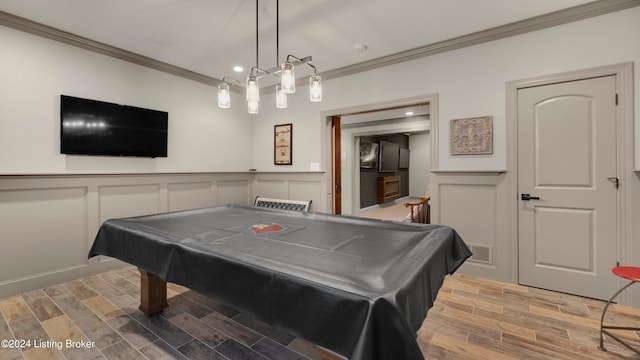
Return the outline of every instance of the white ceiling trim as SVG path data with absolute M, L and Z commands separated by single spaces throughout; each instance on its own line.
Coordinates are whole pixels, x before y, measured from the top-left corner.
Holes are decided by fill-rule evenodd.
M 640 6 L 640 0 L 623 0 L 619 1 L 599 0 L 593 2 L 561 10 L 547 14 L 523 20 L 473 33 L 390 55 L 344 67 L 323 72 L 323 79 L 335 78 L 411 60 L 475 45 L 543 29 L 614 12 L 634 7 Z
M 435 43 L 328 71 L 322 73 L 323 79 L 336 78 L 424 57 L 538 30 L 639 6 L 640 0 L 600 0 L 546 14 Z M 5 12 L 0 10 L 0 25 L 29 33 L 143 66 L 209 85 L 217 86 L 221 80 L 144 56 L 64 31 Z

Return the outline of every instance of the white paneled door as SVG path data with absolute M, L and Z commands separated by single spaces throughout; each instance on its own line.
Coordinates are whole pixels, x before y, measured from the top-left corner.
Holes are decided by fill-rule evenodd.
M 616 96 L 616 80 L 614 75 L 526 88 L 518 90 L 518 162 L 519 230 L 519 280 L 521 284 L 600 299 L 606 299 L 617 290 L 617 282 L 611 271 L 617 260 L 617 211 Z

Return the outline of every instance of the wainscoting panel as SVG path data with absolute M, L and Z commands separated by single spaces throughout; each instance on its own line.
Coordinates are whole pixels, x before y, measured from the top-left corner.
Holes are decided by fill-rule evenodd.
M 217 182 L 217 199 L 216 204 L 220 205 L 225 204 L 241 204 L 246 205 L 250 203 L 251 192 L 250 191 L 250 181 L 247 179 L 239 179 L 235 180 L 221 180 Z
M 299 200 L 312 200 L 311 211 L 318 211 L 317 207 L 321 204 L 323 197 L 322 191 L 324 183 L 316 181 L 295 181 L 289 181 L 288 186 L 289 198 Z
M 98 191 L 99 197 L 99 215 L 100 223 L 108 219 L 120 217 L 125 217 L 138 216 L 152 214 L 161 212 L 160 199 L 160 194 L 161 184 L 140 184 L 137 185 L 100 186 Z
M 287 184 L 285 180 L 275 180 L 259 179 L 254 182 L 254 197 L 257 196 L 273 198 L 280 199 L 288 199 Z
M 43 188 L 12 190 L 0 190 L 0 228 L 2 232 L 2 251 L 0 251 L 0 286 L 16 280 L 45 274 L 64 269 L 71 269 L 85 264 L 88 250 L 85 240 L 87 236 L 87 187 L 71 187 L 69 188 Z
M 510 219 L 508 195 L 509 191 L 504 172 L 499 171 L 487 172 L 449 172 L 442 171 L 433 173 L 431 186 L 432 204 L 432 223 L 446 225 L 455 229 L 469 246 L 475 250 L 473 257 L 467 260 L 460 269 L 461 273 L 507 282 L 513 281 L 510 257 L 513 243 L 509 238 L 509 229 Z
M 205 182 L 192 182 L 172 183 L 168 184 L 168 211 L 177 211 L 196 208 L 208 207 L 214 205 L 213 182 L 209 181 Z
M 486 245 L 488 246 L 493 245 L 496 237 L 496 191 L 495 186 L 488 185 L 440 184 L 439 189 L 440 205 L 438 209 L 439 213 L 440 224 L 451 226 L 460 234 L 467 243 L 471 244 Z
M 253 195 L 272 198 L 280 198 L 298 200 L 312 200 L 311 211 L 320 212 L 331 212 L 328 210 L 327 187 L 326 173 L 319 172 L 317 173 L 256 173 L 253 183 Z

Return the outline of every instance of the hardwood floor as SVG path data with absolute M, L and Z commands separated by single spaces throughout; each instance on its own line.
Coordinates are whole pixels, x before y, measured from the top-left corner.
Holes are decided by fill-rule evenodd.
M 126 268 L 65 283 L 0 300 L 0 340 L 16 339 L 31 340 L 31 346 L 22 350 L 0 346 L 0 359 L 274 359 L 300 359 L 337 360 L 340 356 L 251 319 L 232 309 L 180 286 L 169 284 L 168 290 L 170 307 L 159 317 L 148 319 L 137 310 L 139 298 L 139 275 L 135 267 Z M 448 276 L 419 333 L 417 339 L 426 359 L 619 359 L 635 358 L 632 352 L 609 339 L 605 342 L 608 352 L 597 350 L 599 339 L 599 321 L 604 302 L 537 289 L 496 282 L 463 275 Z M 640 310 L 615 305 L 610 310 L 606 322 L 637 327 L 640 322 Z M 87 348 L 67 348 L 65 343 L 59 351 L 56 344 L 68 340 L 88 344 Z M 640 339 L 635 331 L 620 334 L 640 348 Z
M 140 277 L 136 268 L 129 266 L 122 269 L 65 283 L 0 300 L 0 340 L 16 339 L 30 341 L 23 350 L 4 344 L 0 348 L 0 359 L 213 359 L 316 359 L 330 360 L 341 359 L 335 354 L 252 319 L 237 311 L 179 285 L 168 284 L 168 301 L 170 306 L 159 316 L 147 318 L 138 310 Z M 87 347 L 67 347 L 67 339 L 83 344 Z
M 501 283 L 462 275 L 448 277 L 433 307 L 418 334 L 418 340 L 425 356 L 432 359 L 617 359 L 640 358 L 628 349 L 605 337 L 606 353 L 598 349 L 600 319 L 605 302 L 528 287 Z M 612 304 L 604 322 L 621 326 L 640 326 L 640 310 Z M 640 339 L 637 332 L 626 331 L 618 333 L 640 350 Z
M 376 208 L 368 209 L 364 211 L 359 214 L 360 217 L 388 220 L 398 221 L 402 222 L 410 219 L 410 209 L 405 206 L 404 204 L 409 201 L 414 201 L 417 199 L 411 199 L 407 198 L 405 199 L 401 199 L 396 202 L 390 203 L 380 207 Z

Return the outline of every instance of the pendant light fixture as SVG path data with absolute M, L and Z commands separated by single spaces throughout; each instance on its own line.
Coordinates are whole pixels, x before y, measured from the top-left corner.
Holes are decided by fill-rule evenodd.
M 268 75 L 279 77 L 279 83 L 275 87 L 276 108 L 287 108 L 287 94 L 295 94 L 296 88 L 295 66 L 302 65 L 306 65 L 313 68 L 314 72 L 309 79 L 309 85 L 310 89 L 309 98 L 311 102 L 322 102 L 322 93 L 321 78 L 316 69 L 310 62 L 313 58 L 310 56 L 299 58 L 292 55 L 288 55 L 285 61 L 280 65 L 265 71 L 259 67 L 259 13 L 258 0 L 256 0 L 256 65 L 252 67 L 248 76 L 244 83 L 228 77 L 224 77 L 222 81 L 218 86 L 218 107 L 225 109 L 230 108 L 230 84 L 246 88 L 245 89 L 248 112 L 252 114 L 257 114 L 259 110 L 259 89 L 258 80 L 262 77 Z M 276 0 L 276 64 L 279 64 L 279 0 Z
M 319 74 L 318 76 L 316 72 L 309 78 L 310 84 L 310 101 L 313 102 L 321 102 L 322 100 L 322 93 L 321 78 Z
M 255 102 L 259 101 L 259 89 L 257 77 L 254 73 L 250 73 L 247 78 L 246 85 L 246 100 L 249 102 Z
M 256 34 L 256 60 L 255 67 L 252 68 L 247 78 L 246 83 L 246 94 L 248 110 L 248 113 L 253 114 L 257 114 L 259 111 L 259 89 L 257 76 L 253 71 L 259 67 L 259 27 L 258 0 L 256 0 L 256 28 L 255 26 Z
M 257 101 L 248 101 L 247 103 L 248 113 L 251 114 L 257 114 L 259 111 L 259 102 Z
M 229 84 L 225 82 L 223 77 L 223 82 L 221 82 L 218 86 L 218 106 L 221 108 L 226 109 L 230 108 L 230 93 Z
M 295 82 L 296 80 L 295 75 L 294 66 L 290 61 L 285 61 L 281 67 L 282 71 L 281 76 L 281 81 L 282 91 L 286 94 L 294 94 L 296 89 L 295 88 Z
M 283 91 L 281 82 L 275 86 L 275 92 L 276 108 L 283 109 L 288 107 L 287 98 L 287 94 Z M 276 64 L 279 64 L 279 0 L 276 0 Z
M 280 84 L 277 84 L 275 88 L 276 107 L 281 109 L 286 108 L 287 108 L 287 94 L 284 93 Z

